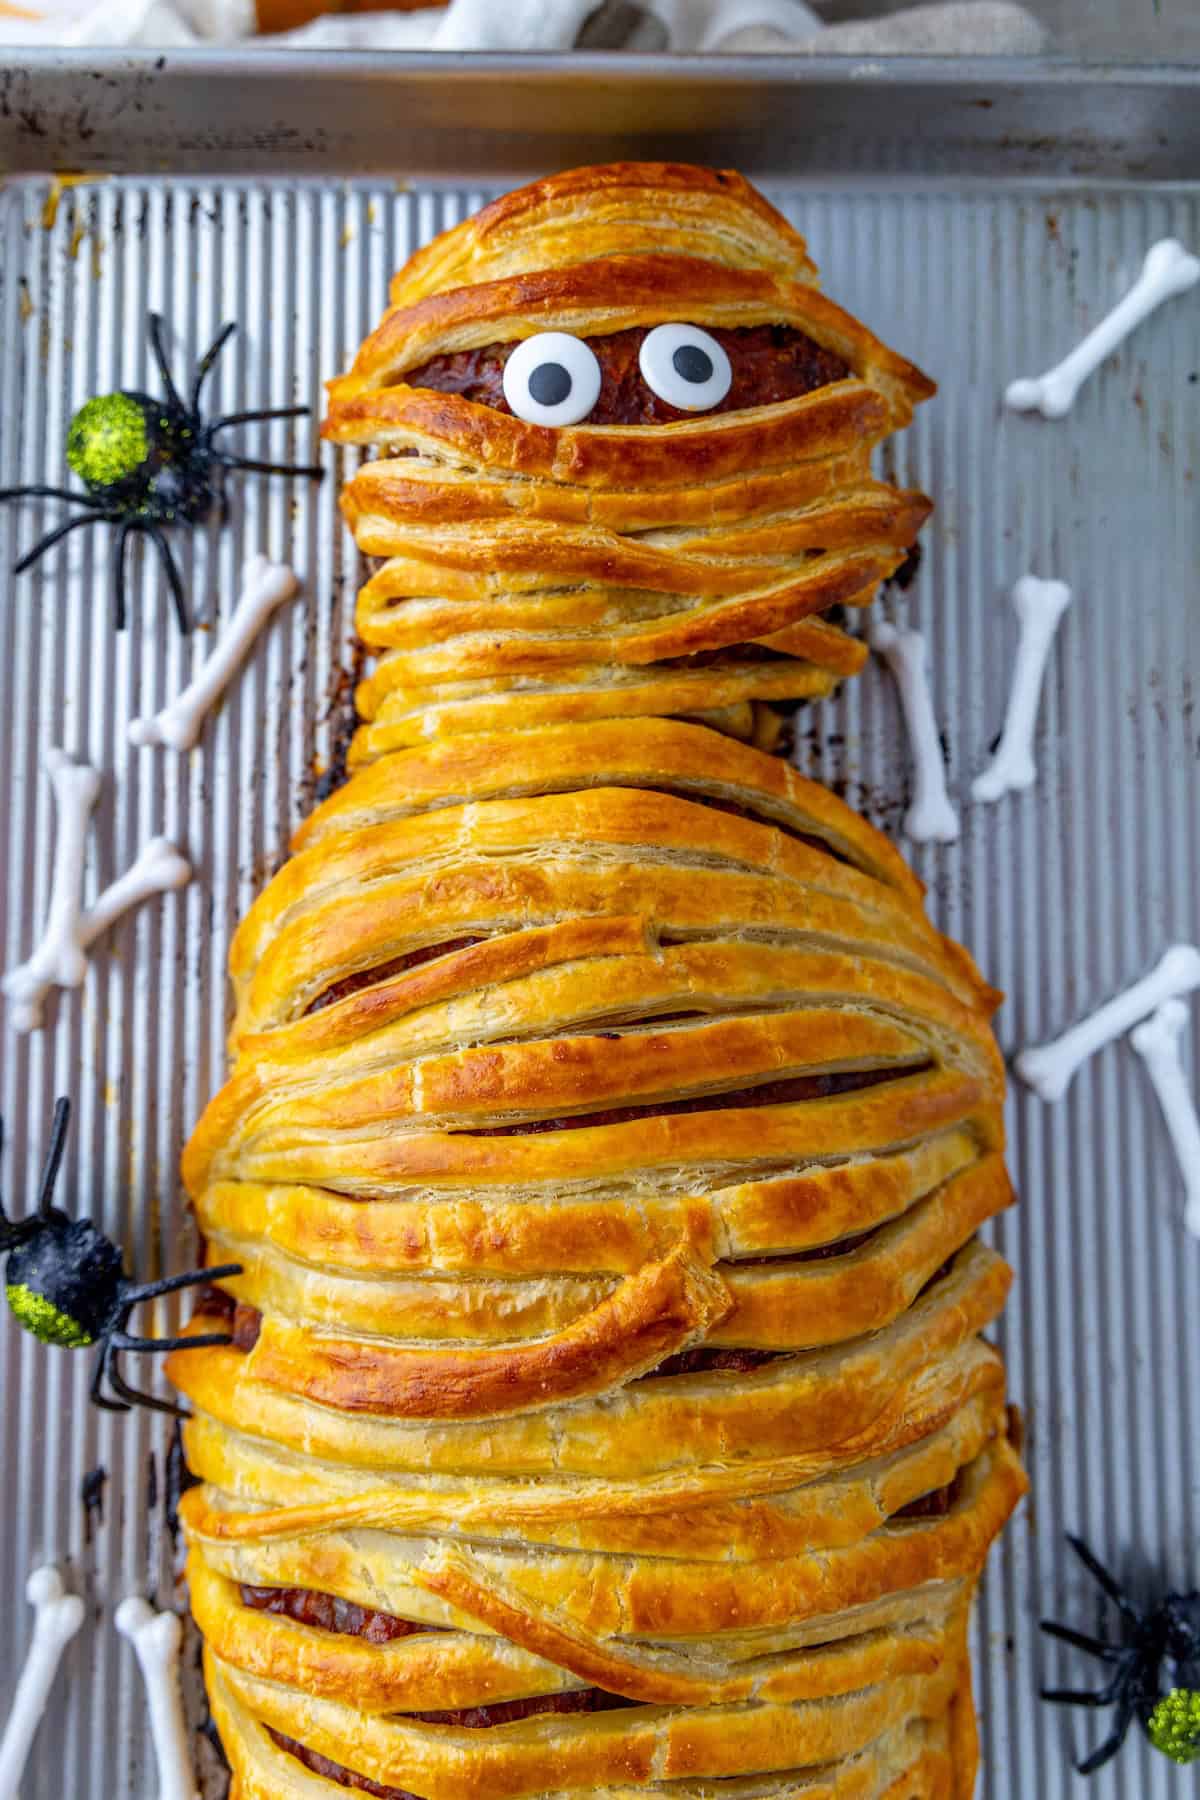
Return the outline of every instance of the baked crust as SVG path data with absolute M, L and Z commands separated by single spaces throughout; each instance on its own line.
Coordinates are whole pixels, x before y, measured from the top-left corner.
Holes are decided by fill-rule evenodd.
M 240 1800 L 332 1800 L 349 1790 L 420 1800 L 714 1800 L 960 1800 L 972 1791 L 978 1755 L 966 1649 L 968 1611 L 989 1545 L 1023 1493 L 998 1354 L 980 1336 L 1004 1304 L 1011 1272 L 975 1233 L 1012 1200 L 1003 1154 L 1004 1071 L 989 1026 L 999 996 L 925 916 L 921 885 L 892 846 L 830 793 L 757 747 L 767 704 L 822 693 L 861 665 L 863 645 L 821 614 L 834 604 L 865 605 L 907 551 L 929 504 L 872 476 L 870 450 L 933 386 L 820 293 L 802 239 L 738 176 L 657 163 L 572 172 L 509 196 L 425 248 L 394 281 L 390 311 L 330 393 L 329 436 L 388 450 L 351 477 L 343 504 L 361 550 L 384 560 L 361 591 L 358 629 L 379 660 L 362 686 L 353 776 L 309 818 L 233 942 L 232 1071 L 187 1146 L 183 1172 L 212 1264 L 240 1264 L 189 1328 L 201 1336 L 233 1321 L 232 1344 L 176 1352 L 170 1371 L 194 1407 L 184 1443 L 199 1484 L 180 1503 L 211 1702 Z M 804 397 L 670 425 L 545 428 L 404 379 L 430 358 L 555 328 L 589 336 L 676 320 L 801 328 L 851 372 Z
M 392 286 L 392 305 L 347 374 L 329 383 L 328 437 L 386 452 L 349 481 L 342 503 L 361 550 L 387 559 L 361 593 L 357 627 L 381 661 L 360 695 L 365 721 L 353 753 L 364 760 L 427 736 L 617 717 L 682 714 L 752 739 L 756 708 L 820 695 L 861 664 L 862 646 L 820 615 L 835 606 L 864 606 L 903 559 L 930 507 L 927 499 L 872 477 L 870 450 L 934 391 L 932 382 L 821 292 L 801 237 L 736 174 L 648 163 L 569 173 L 496 203 L 419 253 Z M 595 338 L 679 320 L 720 328 L 776 326 L 799 331 L 846 366 L 846 376 L 796 399 L 662 425 L 541 427 L 454 394 L 409 384 L 430 359 L 520 340 L 549 329 Z

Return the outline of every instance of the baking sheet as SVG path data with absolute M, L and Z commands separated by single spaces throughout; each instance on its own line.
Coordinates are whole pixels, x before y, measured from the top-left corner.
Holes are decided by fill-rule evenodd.
M 1200 332 L 1195 298 L 1173 301 L 1090 383 L 1071 418 L 1054 426 L 1002 413 L 1004 382 L 1053 362 L 1134 277 L 1148 243 L 1167 232 L 1200 244 L 1200 188 L 1046 192 L 1001 185 L 869 188 L 772 192 L 809 237 L 831 293 L 940 378 L 942 393 L 890 452 L 896 472 L 938 499 L 917 582 L 888 605 L 927 632 L 963 841 L 916 854 L 937 917 L 1009 993 L 998 1026 L 1006 1050 L 1049 1036 L 1151 966 L 1169 941 L 1198 936 L 1200 677 Z M 121 1239 L 142 1275 L 184 1267 L 175 1166 L 180 1145 L 222 1069 L 227 938 L 312 799 L 345 717 L 356 562 L 336 514 L 339 456 L 326 448 L 324 485 L 250 478 L 237 486 L 231 525 L 182 545 L 189 585 L 204 625 L 229 617 L 242 560 L 259 549 L 295 563 L 305 597 L 276 618 L 192 757 L 129 748 L 126 722 L 176 694 L 212 641 L 204 629 L 182 642 L 147 561 L 122 636 L 111 630 L 107 533 L 80 533 L 22 579 L 0 576 L 0 774 L 5 852 L 0 891 L 0 950 L 5 968 L 29 954 L 47 907 L 54 833 L 51 794 L 38 760 L 50 744 L 86 756 L 106 777 L 90 841 L 92 893 L 163 831 L 196 861 L 194 885 L 122 924 L 96 954 L 84 991 L 50 1004 L 51 1030 L 24 1041 L 0 1027 L 0 1098 L 9 1134 L 3 1189 L 15 1211 L 27 1204 L 56 1093 L 77 1101 L 61 1195 Z M 1194 1792 L 1194 1779 L 1132 1741 L 1118 1764 L 1085 1784 L 1070 1773 L 1069 1756 L 1103 1735 L 1099 1721 L 1039 1706 L 1037 1683 L 1091 1675 L 1038 1642 L 1039 1613 L 1094 1623 L 1093 1597 L 1061 1542 L 1070 1527 L 1137 1580 L 1196 1585 L 1200 1518 L 1200 1247 L 1183 1234 L 1177 1171 L 1141 1063 L 1121 1044 L 1086 1066 L 1058 1108 L 1014 1088 L 1012 1165 L 1024 1202 L 993 1234 L 1019 1273 L 1002 1331 L 1014 1396 L 1027 1411 L 1034 1492 L 990 1564 L 976 1630 L 989 1800 L 1158 1800 Z M 481 192 L 287 180 L 209 182 L 111 180 L 62 194 L 33 179 L 0 191 L 0 482 L 62 481 L 65 425 L 84 397 L 119 386 L 154 387 L 142 321 L 151 304 L 166 313 L 181 363 L 194 358 L 230 316 L 242 324 L 209 397 L 222 411 L 314 399 L 382 308 L 387 277 L 416 245 L 489 197 Z M 148 1415 L 113 1421 L 86 1407 L 87 1358 L 43 1348 L 8 1325 L 0 1336 L 3 1454 L 0 1548 L 0 1712 L 29 1638 L 23 1579 L 38 1559 L 57 1557 L 92 1604 L 22 1790 L 24 1800 L 147 1800 L 156 1791 L 139 1674 L 111 1619 L 126 1592 L 172 1596 L 169 1430 Z M 971 806 L 967 788 L 1000 727 L 1017 634 L 1007 591 L 1027 571 L 1067 578 L 1077 591 L 1050 664 L 1039 735 L 1042 781 L 1030 796 Z M 903 738 L 890 679 L 877 665 L 838 698 L 799 715 L 797 760 L 895 833 L 907 799 Z M 0 570 L 61 515 L 52 502 L 0 508 Z M 309 430 L 272 425 L 243 438 L 250 454 L 309 454 Z M 80 1499 L 86 1475 L 106 1470 L 104 1521 Z
M 858 57 L 599 53 L 382 53 L 254 48 L 218 50 L 42 50 L 0 69 L 0 173 L 70 170 L 133 173 L 389 177 L 399 169 L 411 180 L 508 182 L 553 168 L 621 158 L 663 158 L 735 166 L 754 178 L 819 182 L 908 177 L 985 180 L 1033 178 L 1048 184 L 1195 181 L 1200 164 L 1200 68 L 1186 64 L 1106 65 L 1057 57 Z

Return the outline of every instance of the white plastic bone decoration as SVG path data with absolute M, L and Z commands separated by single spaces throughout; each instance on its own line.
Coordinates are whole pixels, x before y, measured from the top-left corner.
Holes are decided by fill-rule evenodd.
M 126 872 L 104 890 L 80 921 L 80 941 L 85 949 L 105 933 L 122 914 L 156 895 L 183 887 L 191 880 L 192 866 L 168 839 L 157 836 L 146 843 Z
M 1002 737 L 989 763 L 972 784 L 972 797 L 981 802 L 995 801 L 1008 791 L 1032 787 L 1037 773 L 1033 750 L 1034 729 L 1046 662 L 1060 620 L 1072 598 L 1070 587 L 1058 580 L 1042 580 L 1031 575 L 1017 581 L 1011 597 L 1020 625 L 1020 636 Z
M 1013 380 L 1004 395 L 1008 408 L 1019 411 L 1039 410 L 1047 420 L 1062 417 L 1069 411 L 1082 384 L 1135 327 L 1166 300 L 1191 288 L 1200 278 L 1200 259 L 1187 252 L 1177 239 L 1167 238 L 1155 243 L 1148 252 L 1136 283 L 1118 304 L 1061 363 L 1039 377 Z
M 279 607 L 299 591 L 299 581 L 290 566 L 272 563 L 262 555 L 250 559 L 244 567 L 242 592 L 224 633 L 198 675 L 175 700 L 151 717 L 131 720 L 128 729 L 129 740 L 138 746 L 161 745 L 182 752 L 192 749 L 199 740 L 205 717 L 224 690 L 266 622 Z
M 10 1018 L 15 1030 L 29 1032 L 41 1025 L 43 999 L 52 986 L 73 987 L 82 984 L 87 967 L 79 937 L 87 827 L 100 790 L 101 776 L 91 765 L 77 764 L 58 747 L 47 750 L 43 763 L 50 777 L 58 822 L 50 905 L 42 937 L 29 960 L 3 977 L 3 993 L 12 1003 Z
M 1189 1231 L 1200 1238 L 1200 1119 L 1183 1067 L 1181 1037 L 1189 1016 L 1188 1006 L 1180 999 L 1170 999 L 1130 1034 L 1130 1042 L 1145 1064 L 1159 1101 L 1184 1180 L 1186 1200 L 1185 1225 Z
M 199 1800 L 185 1720 L 179 1674 L 182 1622 L 174 1612 L 157 1612 L 141 1597 L 132 1597 L 121 1603 L 114 1618 L 118 1631 L 133 1644 L 145 1680 L 149 1709 L 149 1718 L 159 1777 L 159 1800 Z
M 30 1575 L 26 1589 L 27 1600 L 35 1609 L 34 1631 L 30 1649 L 17 1684 L 12 1709 L 0 1743 L 0 1800 L 17 1800 L 18 1788 L 36 1732 L 42 1718 L 66 1646 L 78 1632 L 85 1618 L 84 1602 L 77 1596 L 66 1593 L 57 1569 L 43 1566 Z
M 43 935 L 29 960 L 6 974 L 0 986 L 11 1003 L 10 1022 L 17 1031 L 27 1033 L 42 1026 L 44 1000 L 52 987 L 71 988 L 81 986 L 87 970 L 86 951 L 122 914 L 153 895 L 184 886 L 193 874 L 187 859 L 163 837 L 149 840 L 128 870 L 101 893 L 90 910 L 82 906 L 83 865 L 87 822 L 99 790 L 100 778 L 95 769 L 74 763 L 60 750 L 50 750 L 45 760 L 54 787 L 60 823 L 53 879 L 53 895 Z
M 1167 950 L 1154 970 L 1052 1042 L 1022 1051 L 1015 1059 L 1015 1071 L 1046 1102 L 1061 1100 L 1078 1068 L 1098 1050 L 1119 1037 L 1165 1002 L 1200 986 L 1200 948 L 1179 943 Z
M 914 841 L 954 842 L 959 836 L 959 819 L 947 793 L 943 760 L 927 677 L 924 638 L 917 630 L 896 627 L 885 621 L 875 621 L 868 630 L 868 642 L 886 660 L 898 686 L 913 757 L 914 797 L 904 819 L 904 829 Z

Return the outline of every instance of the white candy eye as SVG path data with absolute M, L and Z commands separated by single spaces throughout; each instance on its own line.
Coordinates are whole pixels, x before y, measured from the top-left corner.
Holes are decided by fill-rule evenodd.
M 674 408 L 689 411 L 704 411 L 718 405 L 728 393 L 732 383 L 731 364 L 725 351 L 711 335 L 693 324 L 670 323 L 658 326 L 647 334 L 640 347 L 639 364 L 643 378 L 656 395 Z
M 586 418 L 593 409 L 600 394 L 602 376 L 599 361 L 587 343 L 563 332 L 544 332 L 522 341 L 508 357 L 503 373 L 503 393 L 512 413 L 527 422 L 554 427 L 572 425 Z

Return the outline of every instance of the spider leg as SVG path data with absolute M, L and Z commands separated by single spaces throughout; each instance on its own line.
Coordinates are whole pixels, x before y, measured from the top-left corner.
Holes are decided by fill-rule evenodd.
M 191 621 L 181 577 L 170 546 L 160 527 L 148 524 L 141 527 L 153 541 L 159 550 L 170 588 L 180 631 L 186 636 L 191 631 Z
M 205 1284 L 244 1273 L 242 1265 L 229 1264 L 211 1267 L 164 1279 L 154 1283 L 128 1288 L 123 1295 L 124 1315 L 126 1319 L 133 1307 L 145 1301 L 190 1287 Z
M 232 1334 L 227 1332 L 160 1338 L 151 1338 L 132 1335 L 126 1328 L 133 1309 L 143 1302 L 191 1287 L 209 1284 L 213 1280 L 241 1274 L 243 1266 L 230 1264 L 191 1272 L 141 1286 L 129 1285 L 123 1290 L 119 1309 L 111 1333 L 112 1344 L 116 1350 L 167 1353 L 181 1349 L 207 1347 L 225 1347 L 233 1342 Z
M 92 1403 L 102 1410 L 123 1413 L 130 1410 L 129 1406 L 121 1401 L 108 1398 L 102 1391 L 111 1352 L 111 1339 L 106 1336 L 101 1341 L 96 1358 L 90 1390 L 90 1396 Z
M 183 400 L 175 385 L 166 352 L 164 342 L 165 323 L 161 315 L 152 311 L 149 315 L 149 334 L 152 350 L 159 374 L 164 386 L 168 403 L 182 411 L 184 407 Z
M 52 1124 L 51 1139 L 41 1177 L 38 1198 L 38 1215 L 44 1219 L 49 1218 L 53 1193 L 64 1152 L 70 1117 L 70 1100 L 64 1096 L 56 1101 Z
M 90 511 L 82 515 L 78 515 L 55 528 L 35 544 L 13 567 L 13 574 L 22 574 L 47 551 L 77 528 L 103 522 L 113 522 L 110 513 Z
M 1080 1775 L 1089 1775 L 1114 1757 L 1123 1743 L 1134 1717 L 1134 1703 L 1127 1699 L 1121 1701 L 1118 1707 L 1116 1721 L 1113 1731 L 1084 1761 L 1075 1765 Z
M 1078 1537 L 1068 1532 L 1067 1540 L 1076 1554 L 1106 1594 L 1118 1607 L 1124 1617 L 1133 1624 L 1143 1623 L 1141 1614 L 1132 1604 L 1113 1576 L 1099 1561 L 1084 1542 Z
M 211 438 L 219 431 L 245 423 L 306 417 L 311 415 L 311 408 L 302 404 L 278 409 L 252 410 L 224 416 L 213 421 L 206 427 L 207 435 Z
M 191 411 L 194 418 L 198 418 L 201 395 L 204 384 L 226 343 L 236 328 L 236 322 L 230 321 L 224 325 L 198 365 L 192 386 L 191 397 Z
M 250 472 L 296 476 L 322 480 L 325 472 L 322 467 L 315 465 L 288 465 L 271 463 L 220 452 L 213 453 L 226 468 Z
M 127 619 L 126 588 L 127 584 L 129 543 L 133 534 L 145 528 L 138 521 L 126 521 L 120 528 L 114 559 L 114 625 L 117 632 L 125 630 Z
M 116 1350 L 149 1353 L 168 1353 L 182 1349 L 209 1347 L 228 1347 L 233 1341 L 232 1334 L 226 1332 L 164 1338 L 145 1338 L 133 1336 L 123 1331 L 116 1331 L 113 1335 L 113 1345 Z
M 1039 1628 L 1050 1636 L 1105 1661 L 1118 1660 L 1123 1653 L 1123 1647 L 1108 1643 L 1052 1621 L 1042 1620 Z
M 189 1417 L 186 1411 L 177 1404 L 133 1388 L 123 1378 L 117 1361 L 118 1347 L 115 1340 L 108 1368 L 109 1379 L 116 1394 L 126 1403 L 144 1405 L 152 1410 L 180 1418 Z
M 91 495 L 51 486 L 36 485 L 0 489 L 0 501 L 14 499 L 38 497 L 58 499 L 79 504 L 92 509 L 103 509 L 104 502 Z
M 1097 1692 L 1062 1689 L 1040 1689 L 1040 1698 L 1044 1701 L 1057 1704 L 1077 1705 L 1092 1708 L 1100 1708 L 1113 1705 L 1118 1702 L 1124 1681 L 1123 1676 L 1119 1676 L 1106 1688 Z

